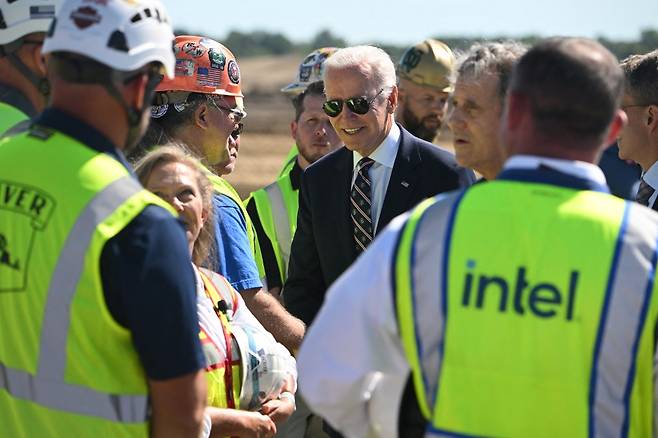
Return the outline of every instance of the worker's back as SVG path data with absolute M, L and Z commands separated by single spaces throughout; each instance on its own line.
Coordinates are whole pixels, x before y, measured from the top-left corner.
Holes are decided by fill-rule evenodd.
M 470 435 L 503 436 L 588 436 L 611 435 L 650 436 L 652 428 L 654 333 L 658 312 L 654 286 L 658 229 L 658 215 L 638 205 L 578 185 L 578 181 L 558 181 L 559 172 L 503 172 L 500 180 L 475 186 L 465 193 L 425 204 L 411 216 L 399 245 L 396 272 L 396 298 L 402 339 L 412 370 L 417 393 L 424 416 L 430 419 L 430 430 Z M 534 181 L 546 174 L 550 183 Z

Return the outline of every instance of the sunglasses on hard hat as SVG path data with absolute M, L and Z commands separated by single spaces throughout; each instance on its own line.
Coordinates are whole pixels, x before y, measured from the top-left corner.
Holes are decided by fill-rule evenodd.
M 344 100 L 342 99 L 337 99 L 327 100 L 322 107 L 324 112 L 330 117 L 337 117 L 342 111 L 344 103 L 348 107 L 350 111 L 356 114 L 361 115 L 368 113 L 374 100 L 384 91 L 383 87 L 375 96 L 369 99 L 365 96 L 352 97 Z

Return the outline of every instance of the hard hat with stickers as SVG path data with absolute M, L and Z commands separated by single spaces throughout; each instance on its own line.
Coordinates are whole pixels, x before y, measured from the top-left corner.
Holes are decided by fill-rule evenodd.
M 324 74 L 324 61 L 329 57 L 335 53 L 338 49 L 333 47 L 326 47 L 315 50 L 307 55 L 300 64 L 297 76 L 293 82 L 280 90 L 284 93 L 293 96 L 300 94 L 306 90 L 311 83 L 323 80 Z
M 253 411 L 259 410 L 266 401 L 275 399 L 279 396 L 286 381 L 292 377 L 288 369 L 288 358 L 277 350 L 276 342 L 272 337 L 258 331 L 247 325 L 238 325 L 233 327 L 233 334 L 239 347 L 242 366 L 242 385 L 240 393 L 240 409 Z
M 23 0 L 19 1 L 11 0 L 0 0 L 0 17 L 2 24 L 0 27 L 0 45 L 5 45 L 14 42 L 31 33 L 44 32 L 48 30 L 57 10 L 60 6 L 63 0 Z
M 173 79 L 163 80 L 156 89 L 162 99 L 166 100 L 169 104 L 184 102 L 189 93 L 213 94 L 239 97 L 243 97 L 241 90 L 241 77 L 239 68 L 235 57 L 230 50 L 218 42 L 211 39 L 198 36 L 177 36 L 174 44 L 175 62 L 175 75 Z
M 66 0 L 62 5 L 53 24 L 46 37 L 43 49 L 44 54 L 56 52 L 67 52 L 85 56 L 117 71 L 128 72 L 137 70 L 151 63 L 158 63 L 162 65 L 166 75 L 172 77 L 174 72 L 174 58 L 171 47 L 173 32 L 166 10 L 159 0 Z
M 418 85 L 439 89 L 440 91 L 451 92 L 450 76 L 455 62 L 455 58 L 453 53 L 447 45 L 440 41 L 432 39 L 427 39 L 407 49 L 401 57 L 396 69 L 398 78 L 410 81 Z

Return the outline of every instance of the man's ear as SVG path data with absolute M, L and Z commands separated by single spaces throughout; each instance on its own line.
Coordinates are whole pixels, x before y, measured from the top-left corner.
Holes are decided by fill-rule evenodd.
M 194 121 L 196 125 L 200 128 L 205 129 L 209 129 L 209 121 L 208 117 L 209 115 L 209 111 L 208 105 L 204 102 L 197 107 L 194 112 Z
M 610 125 L 608 133 L 606 137 L 605 144 L 609 145 L 615 142 L 624 128 L 627 124 L 628 120 L 627 114 L 623 110 L 619 109 L 616 112 Z
M 47 73 L 47 69 L 45 59 L 42 53 L 43 44 L 32 44 L 28 45 L 29 49 L 29 55 L 31 62 L 35 67 L 38 71 L 39 75 L 45 77 Z
M 296 120 L 293 120 L 290 124 L 290 129 L 291 137 L 294 139 L 296 139 L 296 134 L 298 126 L 298 124 Z
M 658 129 L 658 105 L 649 105 L 647 108 L 647 115 L 646 124 L 650 132 L 653 133 Z
M 398 105 L 399 90 L 397 85 L 394 85 L 388 97 L 388 104 L 389 111 L 390 113 L 394 113 Z
M 144 99 L 146 91 L 145 89 L 148 82 L 148 78 L 146 73 L 142 73 L 133 79 L 128 82 L 125 87 L 128 92 L 124 94 L 124 97 L 131 108 L 141 108 L 144 104 Z M 129 94 L 126 97 L 125 94 Z

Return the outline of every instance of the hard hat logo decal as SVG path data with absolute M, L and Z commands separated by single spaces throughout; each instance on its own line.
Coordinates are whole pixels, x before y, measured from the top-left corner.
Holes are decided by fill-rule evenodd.
M 407 50 L 402 56 L 400 63 L 400 68 L 406 73 L 408 73 L 416 67 L 417 67 L 423 55 L 423 52 L 414 47 Z
M 228 64 L 228 75 L 231 82 L 235 84 L 239 84 L 240 82 L 240 73 L 239 68 L 237 64 L 234 60 L 230 60 Z
M 91 7 L 81 7 L 71 13 L 70 18 L 79 29 L 85 29 L 93 25 L 101 22 L 102 18 L 100 14 L 98 14 L 97 10 Z
M 44 5 L 40 6 L 30 6 L 30 19 L 50 19 L 55 17 L 55 5 Z
M 211 48 L 208 53 L 209 60 L 212 68 L 218 69 L 223 71 L 225 69 L 226 61 L 226 57 L 222 51 Z
M 205 54 L 206 49 L 198 45 L 193 42 L 187 42 L 182 46 L 181 50 L 191 56 L 195 58 L 197 58 Z
M 300 82 L 308 82 L 310 78 L 312 71 L 312 66 L 304 66 L 300 68 L 299 76 Z
M 195 66 L 193 61 L 186 59 L 177 59 L 175 67 L 175 76 L 181 77 L 189 76 L 193 76 Z

